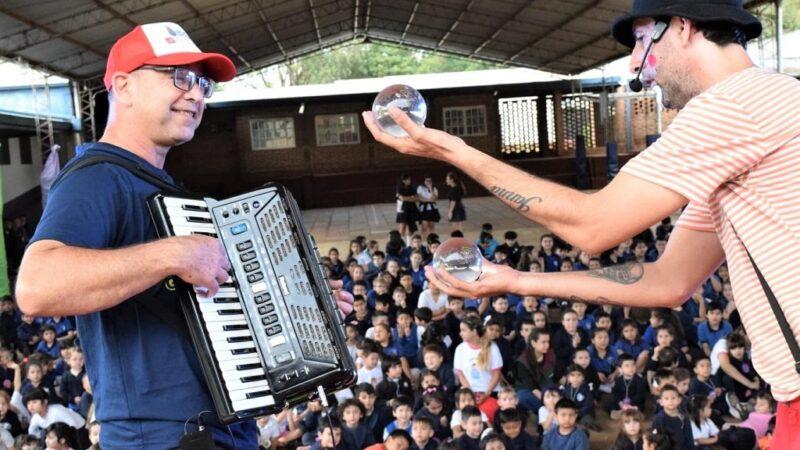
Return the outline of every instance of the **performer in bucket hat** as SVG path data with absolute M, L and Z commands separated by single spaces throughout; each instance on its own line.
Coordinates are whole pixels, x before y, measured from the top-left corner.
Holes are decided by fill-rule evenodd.
M 458 167 L 519 213 L 540 223 L 572 245 L 595 255 L 612 248 L 685 207 L 662 256 L 653 263 L 632 262 L 591 271 L 552 273 L 521 272 L 485 261 L 482 275 L 476 283 L 465 283 L 442 271 L 426 268 L 429 280 L 450 295 L 473 298 L 509 292 L 526 295 L 579 299 L 595 303 L 639 307 L 678 307 L 727 259 L 735 304 L 752 347 L 752 356 L 756 371 L 766 384 L 748 380 L 748 388 L 755 391 L 769 385 L 779 404 L 773 449 L 800 449 L 800 441 L 789 434 L 800 427 L 800 309 L 796 285 L 800 275 L 794 249 L 800 248 L 800 202 L 795 179 L 800 157 L 800 80 L 755 67 L 744 49 L 747 41 L 760 35 L 762 25 L 736 0 L 635 0 L 631 12 L 614 22 L 612 35 L 631 50 L 630 72 L 636 76 L 631 88 L 659 86 L 666 106 L 681 110 L 659 140 L 627 163 L 611 184 L 594 193 L 581 192 L 528 174 L 465 144 L 460 138 L 416 125 L 397 109 L 391 116 L 408 132 L 411 138 L 396 138 L 380 130 L 370 112 L 363 113 L 366 124 L 377 140 L 406 154 L 435 158 Z
M 118 164 L 104 163 L 82 167 L 55 181 L 41 219 L 20 268 L 16 294 L 21 310 L 35 316 L 77 316 L 77 328 L 94 397 L 96 418 L 101 424 L 100 447 L 120 449 L 158 449 L 177 448 L 185 434 L 192 434 L 194 448 L 257 449 L 258 429 L 253 420 L 226 426 L 219 424 L 195 351 L 186 332 L 181 330 L 182 319 L 172 276 L 208 290 L 211 296 L 227 278 L 230 262 L 217 239 L 199 235 L 158 240 L 145 202 L 149 196 L 162 189 Z M 109 54 L 104 82 L 109 94 L 109 118 L 100 141 L 83 145 L 64 169 L 64 173 L 84 159 L 99 156 L 121 158 L 168 185 L 173 181 L 163 169 L 166 154 L 175 146 L 191 140 L 202 119 L 206 99 L 212 96 L 216 83 L 233 79 L 237 68 L 225 55 L 202 52 L 179 25 L 172 23 L 153 23 L 138 26 L 115 42 Z M 200 423 L 206 428 L 197 434 Z

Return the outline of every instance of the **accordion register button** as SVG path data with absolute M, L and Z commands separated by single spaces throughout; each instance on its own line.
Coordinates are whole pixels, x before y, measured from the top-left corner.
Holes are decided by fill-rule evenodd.
M 251 240 L 247 240 L 236 245 L 237 250 L 239 251 L 243 251 L 248 250 L 253 247 L 253 244 Z
M 279 364 L 283 364 L 292 360 L 292 356 L 290 352 L 286 352 L 276 356 L 276 362 Z
M 232 235 L 236 235 L 241 234 L 247 231 L 247 224 L 245 223 L 242 223 L 235 225 L 230 228 L 230 231 Z M 234 209 L 234 213 L 237 213 L 238 210 Z
M 247 276 L 247 278 L 250 283 L 253 283 L 262 280 L 264 277 L 263 273 L 259 272 L 251 274 Z
M 256 253 L 254 251 L 250 251 L 240 255 L 240 258 L 242 262 L 250 261 L 256 257 Z
M 272 336 L 277 334 L 281 332 L 283 328 L 279 325 L 275 325 L 270 327 L 269 327 L 265 330 L 268 336 Z
M 267 290 L 267 284 L 262 281 L 251 285 L 251 287 L 253 294 L 258 294 L 266 290 Z M 267 301 L 270 297 L 269 294 L 265 294 Z
M 272 347 L 277 347 L 277 346 L 285 344 L 287 341 L 285 337 L 286 336 L 281 335 L 277 336 L 276 336 L 269 339 L 269 345 Z

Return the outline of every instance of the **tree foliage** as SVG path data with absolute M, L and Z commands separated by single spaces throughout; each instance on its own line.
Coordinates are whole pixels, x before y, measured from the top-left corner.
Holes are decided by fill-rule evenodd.
M 293 61 L 278 69 L 282 85 L 324 84 L 343 79 L 372 78 L 395 75 L 453 72 L 490 69 L 500 66 L 479 60 L 457 57 L 405 47 L 376 43 L 366 43 L 364 44 L 352 44 L 324 50 L 304 58 Z

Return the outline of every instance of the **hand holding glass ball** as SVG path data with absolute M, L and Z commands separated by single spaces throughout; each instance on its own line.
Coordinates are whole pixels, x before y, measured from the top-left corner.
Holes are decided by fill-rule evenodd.
M 427 113 L 427 105 L 420 93 L 410 86 L 399 84 L 390 86 L 382 90 L 376 97 L 373 103 L 372 109 L 376 122 L 381 129 L 392 136 L 399 137 L 409 137 L 408 133 L 396 123 L 389 113 L 389 107 L 396 107 L 404 112 L 417 124 L 423 126 Z
M 451 238 L 442 243 L 436 250 L 433 257 L 433 267 L 437 269 L 443 269 L 456 278 L 465 282 L 471 283 L 477 280 L 480 276 L 482 271 L 483 259 L 482 253 L 475 243 L 463 238 Z

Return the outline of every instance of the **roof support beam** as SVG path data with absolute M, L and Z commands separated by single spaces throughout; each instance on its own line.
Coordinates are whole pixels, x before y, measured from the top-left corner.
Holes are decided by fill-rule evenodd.
M 596 0 L 582 8 L 577 12 L 569 15 L 567 18 L 561 21 L 554 26 L 536 36 L 536 37 L 527 43 L 505 61 L 505 63 L 513 62 L 527 50 L 532 47 L 535 46 L 548 37 L 552 33 L 561 29 L 568 24 L 594 8 L 605 0 Z
M 401 37 L 400 42 L 404 42 L 408 31 L 412 23 L 415 16 L 420 3 L 420 0 L 415 0 L 415 2 L 410 15 L 408 19 Z
M 609 32 L 606 31 L 601 34 L 595 35 L 583 42 L 578 45 L 574 46 L 567 50 L 551 58 L 549 58 L 542 63 L 542 67 L 546 67 L 555 62 L 565 57 L 579 52 L 590 46 L 597 44 L 598 40 L 609 36 Z
M 317 38 L 320 48 L 322 47 L 322 38 L 319 23 L 316 12 L 315 7 L 312 0 L 308 0 L 308 3 L 312 17 Z
M 210 29 L 214 31 L 220 41 L 237 59 L 249 69 L 252 69 L 252 65 L 230 44 L 214 25 L 210 22 L 192 4 L 187 0 L 180 0 L 181 3 L 193 13 L 195 17 L 199 19 Z
M 445 33 L 440 39 L 435 48 L 437 49 L 443 45 L 448 38 L 457 27 L 467 13 L 471 11 L 472 8 L 476 2 L 476 0 L 470 0 L 469 2 L 452 23 L 448 29 Z
M 257 3 L 253 0 L 253 5 L 257 10 L 260 18 L 263 24 L 267 31 L 275 42 L 283 56 L 284 60 L 288 61 L 288 57 L 286 52 L 277 35 L 272 28 L 263 10 L 257 4 Z
M 0 13 L 1 13 L 27 25 L 32 28 L 41 30 L 50 35 L 59 35 L 59 32 L 47 26 L 21 15 L 16 12 L 11 10 L 4 6 L 0 6 Z M 106 53 L 85 43 L 77 40 L 66 34 L 64 34 L 59 37 L 66 42 L 92 53 L 102 58 L 106 57 Z
M 101 0 L 93 0 L 95 4 L 101 9 L 111 14 L 115 18 L 124 22 L 133 27 L 140 25 L 139 24 L 126 15 L 121 14 L 115 9 Z
M 532 2 L 528 2 L 526 1 L 505 20 L 494 32 L 491 36 L 484 41 L 471 52 L 469 56 L 474 57 L 478 53 L 482 51 L 487 45 L 497 38 L 506 26 L 510 23 L 516 21 L 519 15 L 530 6 Z

